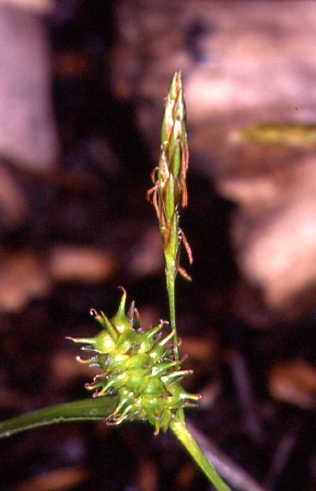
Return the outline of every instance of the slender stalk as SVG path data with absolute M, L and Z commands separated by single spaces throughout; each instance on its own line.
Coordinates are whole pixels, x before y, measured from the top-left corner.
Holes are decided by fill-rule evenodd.
M 176 437 L 182 444 L 209 480 L 215 486 L 218 491 L 231 491 L 230 489 L 220 476 L 212 465 L 206 457 L 194 438 L 189 431 L 184 421 L 179 421 L 173 420 L 169 427 Z
M 242 468 L 223 453 L 191 423 L 187 423 L 187 428 L 202 450 L 208 461 L 210 461 L 223 478 L 237 491 L 268 491 L 267 488 L 259 484 Z
M 179 360 L 179 355 L 177 335 L 176 317 L 175 294 L 175 276 L 174 272 L 168 264 L 168 262 L 166 259 L 166 279 L 168 298 L 169 304 L 170 326 L 172 331 L 174 332 L 173 337 L 173 351 L 175 360 Z

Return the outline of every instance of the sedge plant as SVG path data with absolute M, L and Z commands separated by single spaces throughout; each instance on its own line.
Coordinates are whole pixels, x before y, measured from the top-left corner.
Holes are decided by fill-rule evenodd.
M 176 317 L 175 288 L 178 273 L 187 278 L 190 278 L 180 264 L 181 249 L 185 249 L 192 263 L 191 249 L 179 224 L 181 209 L 187 205 L 187 194 L 186 177 L 188 166 L 188 146 L 187 139 L 185 105 L 181 77 L 181 73 L 175 73 L 165 103 L 161 135 L 161 151 L 158 165 L 152 173 L 153 186 L 148 192 L 148 197 L 153 204 L 158 219 L 165 261 L 166 288 L 168 293 L 170 323 L 162 321 L 156 326 L 146 330 L 142 328 L 139 314 L 133 303 L 126 309 L 127 296 L 124 288 L 117 313 L 109 319 L 103 312 L 90 311 L 102 329 L 96 336 L 76 339 L 70 338 L 76 343 L 83 344 L 82 349 L 89 357 L 77 357 L 80 362 L 99 368 L 99 372 L 86 387 L 93 392 L 93 398 L 47 408 L 0 423 L 0 437 L 7 437 L 20 431 L 46 425 L 64 422 L 104 420 L 108 425 L 118 425 L 124 422 L 137 420 L 146 421 L 154 427 L 155 434 L 164 431 L 170 430 L 186 449 L 209 480 L 218 491 L 229 491 L 229 488 L 206 457 L 187 427 L 185 420 L 184 409 L 188 406 L 195 406 L 200 396 L 188 393 L 181 385 L 181 379 L 191 371 L 182 369 L 179 355 Z M 163 336 L 166 326 L 169 331 Z

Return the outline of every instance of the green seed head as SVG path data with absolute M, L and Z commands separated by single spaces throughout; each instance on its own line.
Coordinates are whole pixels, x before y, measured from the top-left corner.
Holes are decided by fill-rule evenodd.
M 117 396 L 117 405 L 114 411 L 107 419 L 107 424 L 118 424 L 123 421 L 132 419 L 147 420 L 155 427 L 155 433 L 167 429 L 172 419 L 176 416 L 179 409 L 189 405 L 194 405 L 199 396 L 186 393 L 178 381 L 189 372 L 180 369 L 181 361 L 175 361 L 172 357 L 172 351 L 167 345 L 174 333 L 172 332 L 163 338 L 161 334 L 164 322 L 148 330 L 143 330 L 139 327 L 140 321 L 133 304 L 128 314 L 125 314 L 126 294 L 124 290 L 117 313 L 110 320 L 102 313 L 101 315 L 94 313 L 95 318 L 102 326 L 102 330 L 95 337 L 87 338 L 73 339 L 74 342 L 84 344 L 83 350 L 91 352 L 91 358 L 82 362 L 101 369 L 101 373 L 96 376 L 92 383 L 86 385 L 87 389 L 94 392 L 93 396 L 97 397 L 110 394 Z

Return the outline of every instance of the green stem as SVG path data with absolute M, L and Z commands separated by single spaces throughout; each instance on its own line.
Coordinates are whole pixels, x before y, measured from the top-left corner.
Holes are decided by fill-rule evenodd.
M 169 427 L 176 437 L 182 444 L 209 480 L 215 487 L 219 491 L 232 491 L 228 486 L 223 480 L 209 461 L 206 457 L 197 443 L 189 431 L 184 421 L 175 420 L 171 422 Z
M 176 275 L 174 269 L 175 268 L 173 260 L 170 260 L 166 255 L 166 281 L 168 297 L 169 306 L 170 326 L 172 331 L 174 332 L 173 337 L 173 346 L 174 358 L 177 362 L 179 359 L 179 355 L 177 333 L 176 318 L 175 295 L 175 277 Z

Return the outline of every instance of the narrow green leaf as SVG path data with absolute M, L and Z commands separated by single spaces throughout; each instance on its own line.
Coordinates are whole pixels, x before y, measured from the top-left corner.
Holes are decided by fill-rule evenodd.
M 51 406 L 4 421 L 0 423 L 0 438 L 9 437 L 20 432 L 36 428 L 55 424 L 66 423 L 105 420 L 114 410 L 118 400 L 111 396 L 105 396 L 93 399 L 87 399 Z

